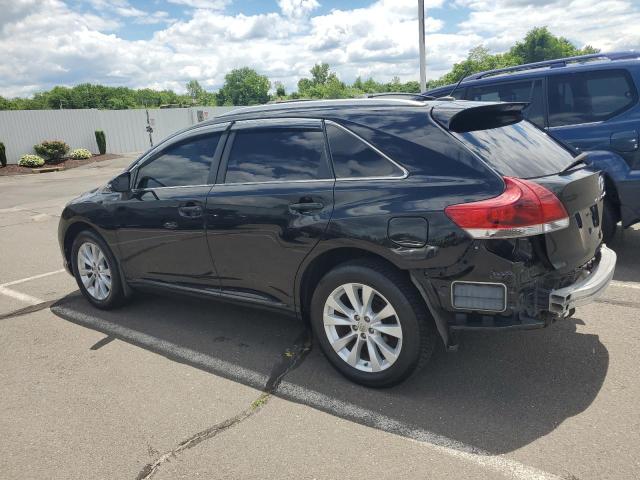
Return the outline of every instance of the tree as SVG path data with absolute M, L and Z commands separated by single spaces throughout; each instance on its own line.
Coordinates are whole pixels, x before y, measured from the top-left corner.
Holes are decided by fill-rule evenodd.
M 218 105 L 249 105 L 265 103 L 269 100 L 269 95 L 270 83 L 267 77 L 259 74 L 254 70 L 247 67 L 232 70 L 225 77 L 225 82 L 218 94 Z
M 323 85 L 327 83 L 331 75 L 335 76 L 335 74 L 331 73 L 329 69 L 329 64 L 325 63 L 316 64 L 311 68 L 310 72 L 312 76 L 311 81 L 313 85 Z
M 277 98 L 284 98 L 286 97 L 286 93 L 284 85 L 280 81 L 276 81 L 275 84 L 276 89 L 276 93 L 275 94 Z
M 186 84 L 187 94 L 191 99 L 193 104 L 201 103 L 205 96 L 206 92 L 202 86 L 201 86 L 197 80 L 191 80 Z
M 550 33 L 547 27 L 538 27 L 529 31 L 523 40 L 517 43 L 511 48 L 509 52 L 518 63 L 529 63 L 560 58 L 599 52 L 599 50 L 587 45 L 582 49 L 576 48 L 573 44 L 563 37 L 557 37 Z

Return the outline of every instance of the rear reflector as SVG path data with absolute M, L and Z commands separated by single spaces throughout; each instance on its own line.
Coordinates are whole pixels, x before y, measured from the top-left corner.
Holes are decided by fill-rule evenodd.
M 454 308 L 469 310 L 503 312 L 506 308 L 506 288 L 505 284 L 476 282 L 464 282 L 456 281 L 452 283 L 452 304 Z
M 480 201 L 454 205 L 445 208 L 445 213 L 450 219 L 474 238 L 484 239 L 524 237 L 548 233 L 568 227 L 570 222 L 567 212 L 558 198 L 550 191 L 544 187 L 531 181 L 509 177 L 504 178 L 506 188 L 502 194 L 496 197 Z

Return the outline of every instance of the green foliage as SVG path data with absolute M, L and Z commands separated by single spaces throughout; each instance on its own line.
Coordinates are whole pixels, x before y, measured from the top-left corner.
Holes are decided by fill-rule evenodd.
M 106 152 L 106 137 L 103 131 L 99 130 L 95 132 L 95 136 L 98 147 L 99 153 L 103 156 Z
M 600 51 L 588 45 L 581 49 L 576 47 L 563 37 L 556 37 L 545 27 L 538 27 L 529 31 L 523 40 L 515 44 L 508 52 L 499 54 L 491 54 L 484 46 L 478 46 L 472 49 L 465 60 L 454 65 L 451 71 L 429 85 L 430 88 L 442 85 L 455 83 L 465 76 L 482 71 L 519 65 L 541 61 L 593 53 L 597 53 Z
M 92 153 L 88 150 L 83 148 L 78 148 L 80 149 L 75 149 L 70 153 L 69 157 L 73 159 L 87 159 L 92 157 Z
M 276 95 L 275 93 L 276 98 L 286 98 L 286 91 L 284 86 L 281 82 L 277 81 L 275 83 L 276 91 Z
M 254 70 L 246 67 L 233 70 L 225 76 L 225 82 L 218 94 L 218 105 L 251 105 L 265 103 L 269 100 L 269 93 L 270 83 L 267 77 L 259 74 Z
M 35 145 L 34 148 L 35 152 L 40 155 L 46 159 L 47 163 L 56 163 L 61 160 L 64 155 L 69 151 L 69 146 L 65 142 L 56 140 L 50 141 L 45 141 L 40 144 Z
M 21 157 L 18 164 L 21 166 L 33 168 L 44 166 L 45 160 L 41 157 L 37 155 L 27 154 Z
M 557 37 L 550 33 L 547 27 L 537 27 L 528 32 L 523 41 L 517 42 L 515 46 L 510 49 L 509 53 L 520 63 L 529 63 L 572 56 L 594 53 L 598 53 L 600 51 L 588 45 L 581 49 L 576 48 L 573 44 L 563 37 Z
M 6 167 L 7 163 L 5 147 L 3 143 L 1 141 L 0 143 L 0 164 L 2 167 Z

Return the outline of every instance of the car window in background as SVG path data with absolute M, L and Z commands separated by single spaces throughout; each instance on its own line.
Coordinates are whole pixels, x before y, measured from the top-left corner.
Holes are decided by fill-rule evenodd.
M 242 130 L 236 131 L 227 164 L 225 183 L 240 183 L 278 181 L 309 180 L 331 178 L 325 151 L 325 141 L 323 132 L 319 129 L 313 130 L 277 128 L 273 129 L 266 128 L 262 129 Z
M 533 178 L 558 173 L 570 164 L 574 159 L 571 153 L 554 141 L 548 134 L 525 121 L 503 127 L 454 134 L 459 138 L 477 155 L 503 175 L 524 178 Z
M 365 143 L 355 135 L 343 129 L 332 124 L 327 124 L 326 129 L 336 178 L 396 177 L 401 177 L 404 173 L 401 169 Z
M 526 81 L 494 84 L 472 87 L 468 88 L 466 99 L 477 101 L 527 102 L 531 104 L 523 111 L 525 118 L 540 127 L 544 127 L 544 110 L 543 105 L 542 80 L 536 80 L 534 81 Z
M 139 168 L 135 187 L 139 189 L 148 188 L 201 185 L 207 184 L 211 165 L 221 134 L 215 133 L 193 138 L 170 146 L 165 149 L 150 162 Z
M 613 116 L 629 108 L 637 102 L 637 92 L 628 73 L 622 70 L 602 70 L 566 75 L 560 75 L 550 76 L 548 81 L 549 95 L 549 122 L 551 126 L 571 125 L 604 120 Z

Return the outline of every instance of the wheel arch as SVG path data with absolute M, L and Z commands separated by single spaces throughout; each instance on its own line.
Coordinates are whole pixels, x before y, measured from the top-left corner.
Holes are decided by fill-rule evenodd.
M 71 256 L 71 251 L 75 240 L 80 233 L 84 231 L 90 231 L 102 239 L 111 250 L 117 264 L 120 278 L 124 293 L 127 298 L 131 296 L 132 291 L 127 282 L 125 276 L 120 259 L 117 253 L 106 237 L 100 231 L 100 229 L 91 223 L 85 220 L 78 220 L 68 225 L 64 233 L 64 237 L 62 242 L 66 265 L 68 265 L 70 273 L 74 275 Z

